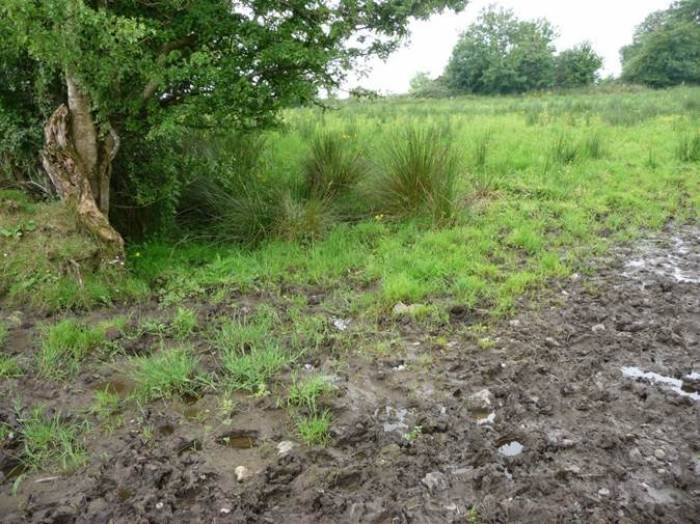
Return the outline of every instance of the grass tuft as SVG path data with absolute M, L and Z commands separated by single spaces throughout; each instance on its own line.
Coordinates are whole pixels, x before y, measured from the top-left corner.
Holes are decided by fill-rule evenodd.
M 36 408 L 32 411 L 28 418 L 22 420 L 22 431 L 23 449 L 22 460 L 30 469 L 53 470 L 65 472 L 72 471 L 84 465 L 88 459 L 87 451 L 82 441 L 82 433 L 86 430 L 85 426 L 63 422 L 59 414 L 47 419 L 42 413 L 41 409 Z
M 97 349 L 105 343 L 105 330 L 101 327 L 90 327 L 74 319 L 65 319 L 46 329 L 38 356 L 38 363 L 39 373 L 46 378 L 57 379 L 65 378 L 77 372 L 81 363 L 93 350 Z
M 308 445 L 319 445 L 323 446 L 327 444 L 330 438 L 329 429 L 330 429 L 331 417 L 329 411 L 324 411 L 320 413 L 315 413 L 309 416 L 297 417 L 295 421 L 296 426 L 299 437 L 302 441 Z
M 152 355 L 143 357 L 133 357 L 133 363 L 134 367 L 133 378 L 136 384 L 134 395 L 138 400 L 146 402 L 157 399 L 167 399 L 177 395 L 191 395 L 195 393 L 201 383 L 197 375 L 198 360 L 189 346 L 164 349 Z
M 349 139 L 337 133 L 323 132 L 315 137 L 311 145 L 311 151 L 304 167 L 304 174 L 306 190 L 309 196 L 317 200 L 333 199 L 346 193 L 354 187 L 366 174 L 366 165 L 356 148 L 349 144 Z

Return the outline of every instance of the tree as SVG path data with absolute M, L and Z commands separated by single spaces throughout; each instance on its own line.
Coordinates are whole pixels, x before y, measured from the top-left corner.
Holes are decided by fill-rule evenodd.
M 553 42 L 555 35 L 554 27 L 546 20 L 523 21 L 518 19 L 512 10 L 498 9 L 492 6 L 484 10 L 477 21 L 462 34 L 454 49 L 446 71 L 446 76 L 450 84 L 456 89 L 469 92 L 491 94 L 517 93 L 550 87 L 554 81 L 555 67 Z
M 320 87 L 335 87 L 355 60 L 371 55 L 387 56 L 407 34 L 407 22 L 446 8 L 462 9 L 466 0 L 341 0 L 333 2 L 310 0 L 4 0 L 0 6 L 0 29 L 4 37 L 0 56 L 29 62 L 21 67 L 21 74 L 29 75 L 27 85 L 38 83 L 38 74 L 61 79 L 51 94 L 63 100 L 45 125 L 42 163 L 61 198 L 77 209 L 80 222 L 106 244 L 112 253 L 121 253 L 124 240 L 109 222 L 110 187 L 114 186 L 113 164 L 122 143 L 135 158 L 141 141 L 168 138 L 184 128 L 249 129 L 271 124 L 278 109 L 312 99 Z M 139 177 L 137 165 L 130 175 Z
M 425 72 L 417 72 L 410 81 L 410 85 L 409 94 L 415 97 L 424 98 L 440 98 L 449 96 L 451 91 L 444 77 L 443 76 L 433 79 Z
M 598 71 L 602 68 L 603 60 L 601 56 L 596 53 L 589 42 L 584 42 L 571 49 L 562 51 L 556 58 L 556 85 L 560 87 L 567 88 L 580 87 L 592 85 L 598 78 Z
M 700 0 L 681 0 L 672 4 L 668 10 L 651 13 L 636 30 L 632 43 L 620 50 L 623 64 L 622 79 L 628 82 L 640 83 L 658 88 L 676 85 L 683 83 L 700 83 Z

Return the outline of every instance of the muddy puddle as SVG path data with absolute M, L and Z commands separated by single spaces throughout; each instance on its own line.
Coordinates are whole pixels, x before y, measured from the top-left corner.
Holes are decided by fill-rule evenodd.
M 650 383 L 671 391 L 680 396 L 686 396 L 696 401 L 700 401 L 700 393 L 698 390 L 698 380 L 700 374 L 694 372 L 681 379 L 664 376 L 654 372 L 646 372 L 637 367 L 623 367 L 621 371 L 624 377 Z

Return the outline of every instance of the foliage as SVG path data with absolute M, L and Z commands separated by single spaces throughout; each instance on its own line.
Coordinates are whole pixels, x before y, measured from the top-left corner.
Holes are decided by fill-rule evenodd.
M 452 91 L 446 80 L 443 76 L 433 79 L 425 72 L 418 72 L 411 80 L 409 94 L 418 98 L 443 98 L 451 95 Z
M 556 86 L 564 88 L 570 88 L 590 86 L 595 83 L 598 78 L 598 72 L 603 65 L 602 57 L 596 53 L 589 42 L 584 42 L 572 48 L 563 51 L 556 56 Z
M 200 384 L 197 375 L 198 360 L 190 347 L 183 346 L 174 348 L 162 349 L 151 356 L 133 357 L 133 377 L 136 384 L 135 396 L 141 401 L 148 401 L 160 398 L 166 399 L 176 395 L 184 395 L 193 394 Z
M 700 83 L 700 5 L 700 0 L 677 0 L 667 10 L 651 13 L 636 30 L 632 43 L 621 50 L 623 66 L 622 77 L 625 81 L 645 84 L 652 87 L 661 88 L 686 83 Z
M 21 435 L 23 444 L 22 459 L 29 468 L 36 469 L 69 472 L 84 465 L 88 459 L 87 453 L 82 438 L 84 427 L 64 422 L 58 413 L 50 418 L 43 415 L 39 408 L 32 410 L 28 417 L 21 419 L 22 427 Z
M 436 128 L 425 128 L 411 127 L 393 138 L 388 147 L 388 154 L 383 173 L 377 178 L 374 194 L 379 211 L 397 217 L 415 216 L 426 214 L 437 224 L 445 223 L 454 217 L 456 210 L 456 187 L 460 164 L 455 147 L 445 133 Z
M 446 71 L 446 76 L 450 85 L 461 91 L 488 94 L 518 93 L 548 87 L 553 84 L 555 72 L 554 46 L 555 30 L 549 22 L 543 19 L 528 21 L 519 20 L 511 10 L 501 9 L 491 6 L 482 11 L 477 21 L 462 34 L 454 49 Z
M 65 319 L 46 329 L 38 356 L 38 364 L 40 375 L 51 378 L 63 378 L 78 371 L 80 363 L 88 356 L 91 351 L 96 349 L 105 343 L 105 331 L 101 326 L 92 327 L 73 319 Z

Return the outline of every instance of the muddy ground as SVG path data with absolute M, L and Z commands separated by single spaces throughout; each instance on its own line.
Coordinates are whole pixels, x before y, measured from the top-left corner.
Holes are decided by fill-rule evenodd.
M 328 403 L 334 417 L 331 443 L 325 448 L 309 448 L 298 443 L 273 397 L 251 400 L 224 422 L 206 396 L 195 403 L 150 404 L 139 416 L 156 430 L 148 442 L 129 420 L 111 435 L 92 439 L 90 465 L 69 477 L 31 473 L 11 497 L 12 479 L 0 483 L 0 521 L 9 523 L 206 522 L 294 523 L 311 522 L 425 523 L 460 522 L 640 522 L 700 523 L 700 229 L 673 229 L 597 263 L 597 270 L 554 285 L 542 299 L 522 304 L 519 315 L 492 328 L 489 345 L 450 331 L 447 343 L 435 347 L 435 333 L 423 333 L 409 322 L 400 325 L 406 350 L 395 358 L 312 361 L 307 365 L 331 375 L 339 391 Z M 73 399 L 89 392 L 102 377 L 83 377 L 82 389 L 69 389 Z M 474 312 L 454 310 L 453 323 L 475 322 Z M 234 469 L 245 466 L 249 475 L 238 482 Z M 4 417 L 10 417 L 9 399 L 2 399 Z M 66 393 L 43 391 L 47 401 Z

